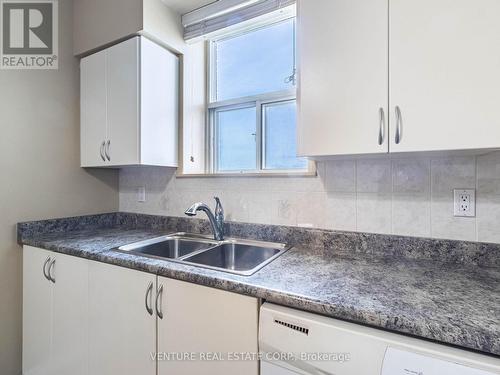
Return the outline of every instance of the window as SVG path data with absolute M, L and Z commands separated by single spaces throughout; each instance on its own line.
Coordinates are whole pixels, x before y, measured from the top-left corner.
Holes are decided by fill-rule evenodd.
M 248 172 L 252 173 L 308 171 L 308 159 L 296 157 L 295 28 L 295 17 L 284 20 L 251 30 L 229 35 L 210 41 L 209 76 L 209 127 L 210 173 L 220 173 Z

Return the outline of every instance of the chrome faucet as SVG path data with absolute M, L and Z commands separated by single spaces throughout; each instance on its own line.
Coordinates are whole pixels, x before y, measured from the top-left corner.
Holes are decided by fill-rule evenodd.
M 215 213 L 213 213 L 206 203 L 200 202 L 195 203 L 185 211 L 185 214 L 189 216 L 196 216 L 198 211 L 204 211 L 207 215 L 209 219 L 214 235 L 214 239 L 220 241 L 224 240 L 224 212 L 219 197 L 214 197 L 216 202 Z

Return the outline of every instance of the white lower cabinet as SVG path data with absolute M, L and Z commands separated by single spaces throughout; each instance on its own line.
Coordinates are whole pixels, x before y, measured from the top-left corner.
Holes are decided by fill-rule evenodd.
M 180 281 L 158 277 L 159 288 L 164 287 L 158 305 L 163 318 L 158 320 L 158 349 L 159 353 L 158 368 L 158 375 L 191 375 L 195 374 L 214 375 L 234 374 L 243 375 L 258 375 L 258 361 L 246 359 L 238 361 L 234 353 L 258 353 L 258 320 L 259 304 L 258 299 Z M 166 360 L 168 355 L 192 356 L 190 360 Z M 228 360 L 216 360 L 229 354 L 233 356 Z
M 154 375 L 156 371 L 156 364 L 153 356 L 156 350 L 156 316 L 151 309 L 153 302 L 153 295 L 156 279 L 155 275 L 97 262 L 91 262 L 89 268 L 89 374 L 110 375 Z
M 23 256 L 23 375 L 65 375 L 70 373 L 76 375 L 87 374 L 87 317 L 88 295 L 87 291 L 88 277 L 88 262 L 84 260 L 74 257 L 25 246 Z
M 52 346 L 53 350 L 52 359 L 52 375 L 82 375 L 87 374 L 88 321 L 87 309 L 88 305 L 88 295 L 87 291 L 88 279 L 88 268 L 89 262 L 76 257 L 61 254 L 57 254 L 55 262 L 50 274 L 55 280 L 53 291 L 53 303 Z
M 52 286 L 50 281 L 45 277 L 43 269 L 47 259 L 49 259 L 51 252 L 26 246 L 25 245 L 23 253 L 23 349 L 22 366 L 24 375 L 37 375 L 50 374 L 51 340 L 52 308 Z
M 25 246 L 23 254 L 23 375 L 117 375 L 165 375 L 218 374 L 258 375 L 258 359 L 235 360 L 240 353 L 258 353 L 258 323 L 259 299 L 162 277 L 156 275 Z

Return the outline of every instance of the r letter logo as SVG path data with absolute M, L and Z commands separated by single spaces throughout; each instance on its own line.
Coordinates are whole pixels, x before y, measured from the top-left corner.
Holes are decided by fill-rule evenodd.
M 58 69 L 58 23 L 57 0 L 0 0 L 1 37 L 0 42 L 0 69 Z

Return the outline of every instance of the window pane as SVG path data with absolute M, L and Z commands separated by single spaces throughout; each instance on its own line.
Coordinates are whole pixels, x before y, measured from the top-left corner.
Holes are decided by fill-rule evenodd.
M 294 73 L 294 18 L 238 36 L 216 42 L 216 101 L 231 99 L 293 88 L 293 84 L 289 79 L 287 84 L 285 80 Z
M 252 170 L 256 169 L 256 107 L 248 107 L 235 109 L 217 111 L 215 115 L 217 143 L 218 148 L 216 157 L 217 163 L 217 170 L 222 171 L 229 171 Z
M 296 101 L 283 102 L 265 105 L 263 106 L 265 141 L 264 169 L 306 169 L 308 162 L 306 158 L 297 158 L 296 153 Z

